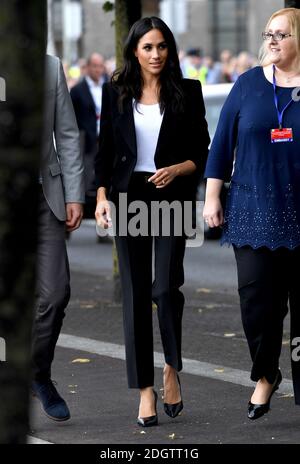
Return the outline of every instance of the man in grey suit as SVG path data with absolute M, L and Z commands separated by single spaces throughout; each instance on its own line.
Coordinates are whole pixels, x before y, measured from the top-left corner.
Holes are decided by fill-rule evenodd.
M 40 399 L 44 411 L 49 418 L 59 421 L 70 419 L 70 413 L 66 403 L 57 391 L 51 379 L 51 366 L 58 337 L 61 329 L 66 307 L 70 297 L 70 282 L 69 267 L 65 239 L 65 232 L 77 229 L 80 225 L 83 213 L 84 193 L 83 161 L 80 151 L 79 134 L 72 103 L 67 86 L 62 66 L 57 57 L 47 55 L 45 74 L 46 78 L 44 112 L 44 125 L 42 147 L 42 155 L 40 173 L 40 191 L 38 220 L 39 232 L 37 255 L 37 303 L 36 314 L 33 329 L 33 377 L 32 388 L 34 395 Z

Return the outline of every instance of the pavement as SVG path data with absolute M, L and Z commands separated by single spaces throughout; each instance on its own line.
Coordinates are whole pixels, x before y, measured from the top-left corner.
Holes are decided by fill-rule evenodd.
M 161 399 L 163 358 L 155 307 L 153 311 L 155 360 L 155 388 L 159 393 L 158 412 L 159 426 L 143 430 L 136 424 L 139 396 L 138 391 L 127 389 L 121 305 L 113 301 L 113 282 L 110 272 L 90 273 L 76 269 L 72 271 L 72 295 L 57 348 L 51 377 L 58 382 L 57 389 L 66 400 L 71 410 L 71 420 L 61 423 L 52 422 L 42 413 L 38 399 L 32 399 L 30 435 L 30 442 L 65 444 L 102 444 L 121 445 L 138 444 L 146 446 L 160 444 L 170 447 L 192 444 L 282 444 L 300 443 L 300 409 L 295 405 L 292 394 L 289 349 L 288 318 L 285 323 L 281 360 L 281 367 L 285 382 L 272 399 L 272 410 L 262 418 L 254 422 L 247 419 L 246 414 L 247 404 L 254 385 L 248 378 L 251 365 L 247 345 L 241 323 L 237 292 L 220 292 L 215 288 L 187 285 L 183 288 L 186 300 L 183 322 L 183 347 L 184 369 L 180 375 L 184 408 L 181 415 L 172 420 L 164 413 Z

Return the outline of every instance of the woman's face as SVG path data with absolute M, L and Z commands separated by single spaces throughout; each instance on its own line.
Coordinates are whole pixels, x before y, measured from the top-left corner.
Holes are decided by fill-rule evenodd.
M 136 48 L 135 53 L 140 65 L 142 74 L 145 78 L 146 77 L 156 76 L 160 74 L 164 67 L 168 56 L 168 48 L 164 38 L 161 32 L 157 29 L 153 29 L 142 36 L 139 41 Z
M 294 37 L 284 37 L 281 41 L 277 41 L 273 38 L 269 40 L 268 45 L 268 49 L 271 62 L 275 64 L 275 65 L 290 66 L 298 59 L 297 54 L 296 42 Z M 291 28 L 287 16 L 283 15 L 274 18 L 271 22 L 267 31 L 271 33 L 280 32 L 283 34 L 291 34 Z

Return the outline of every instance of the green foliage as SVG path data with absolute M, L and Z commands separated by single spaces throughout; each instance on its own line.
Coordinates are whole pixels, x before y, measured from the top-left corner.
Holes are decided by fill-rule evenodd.
M 105 12 L 110 12 L 114 10 L 114 4 L 110 1 L 106 1 L 103 5 L 103 7 L 102 7 Z

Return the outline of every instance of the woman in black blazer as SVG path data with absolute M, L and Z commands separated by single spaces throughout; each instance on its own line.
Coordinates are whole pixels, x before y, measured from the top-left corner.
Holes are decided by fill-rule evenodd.
M 124 323 L 127 369 L 129 388 L 140 388 L 140 401 L 138 424 L 145 427 L 157 424 L 156 400 L 157 395 L 153 388 L 154 376 L 152 319 L 152 300 L 157 304 L 160 330 L 165 359 L 164 376 L 164 410 L 171 417 L 176 417 L 183 407 L 178 372 L 182 369 L 181 348 L 181 325 L 184 297 L 179 288 L 184 283 L 183 264 L 186 234 L 175 232 L 177 221 L 175 213 L 168 216 L 169 233 L 165 234 L 162 224 L 156 225 L 150 211 L 155 202 L 167 201 L 167 206 L 176 199 L 180 207 L 194 200 L 198 181 L 207 157 L 209 141 L 205 112 L 200 82 L 182 78 L 174 37 L 167 25 L 160 18 L 152 17 L 139 20 L 132 26 L 124 48 L 124 66 L 114 74 L 111 83 L 103 85 L 101 124 L 99 149 L 95 165 L 97 192 L 97 206 L 95 214 L 97 223 L 105 229 L 111 226 L 112 207 L 107 195 L 117 208 L 116 240 L 123 294 Z M 138 221 L 132 222 L 137 199 L 146 208 L 147 214 L 139 218 L 145 227 L 136 233 Z M 128 212 L 126 234 L 119 223 Z M 154 246 L 155 270 L 154 283 L 152 277 L 152 250 Z M 124 197 L 127 201 L 128 211 L 124 208 Z M 130 228 L 133 223 L 137 226 L 133 232 Z M 167 217 L 163 209 L 162 216 Z

